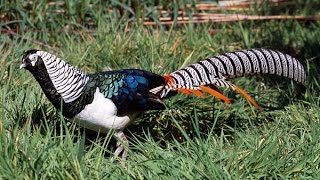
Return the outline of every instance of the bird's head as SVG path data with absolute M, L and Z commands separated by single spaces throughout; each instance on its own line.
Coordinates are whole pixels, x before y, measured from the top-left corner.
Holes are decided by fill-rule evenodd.
M 27 51 L 26 51 L 23 55 L 20 67 L 20 69 L 24 68 L 29 70 L 35 67 L 36 67 L 43 62 L 42 59 L 42 58 L 38 53 L 37 54 L 38 50 L 29 50 Z

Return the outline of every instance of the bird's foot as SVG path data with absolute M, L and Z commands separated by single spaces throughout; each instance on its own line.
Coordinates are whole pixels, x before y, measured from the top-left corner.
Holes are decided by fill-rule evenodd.
M 114 153 L 113 158 L 112 156 L 111 161 L 114 162 L 119 156 L 122 151 L 121 160 L 121 161 L 125 161 L 128 154 L 127 150 L 124 148 L 127 148 L 129 144 L 129 143 L 125 135 L 122 131 L 118 131 L 114 133 L 114 135 L 117 140 L 117 145 L 116 143 L 117 148 Z

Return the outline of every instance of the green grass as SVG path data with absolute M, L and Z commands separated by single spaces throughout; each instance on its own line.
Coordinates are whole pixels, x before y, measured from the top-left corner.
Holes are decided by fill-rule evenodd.
M 74 1 L 67 1 L 65 8 L 57 6 L 47 6 L 44 1 L 38 1 L 31 6 L 19 1 L 10 2 L 4 1 L 0 6 L 1 24 L 2 30 L 14 30 L 19 27 L 18 36 L 1 33 L 0 38 L 0 172 L 0 179 L 187 179 L 271 179 L 307 178 L 312 179 L 320 176 L 320 84 L 319 73 L 320 26 L 319 22 L 306 23 L 294 21 L 236 22 L 228 23 L 163 27 L 143 27 L 140 23 L 129 17 L 119 18 L 119 12 L 107 13 L 106 7 L 119 7 L 130 8 L 117 1 L 109 4 L 96 1 L 83 1 L 79 4 Z M 110 158 L 115 148 L 115 144 L 110 135 L 97 134 L 83 130 L 62 117 L 60 113 L 53 108 L 30 73 L 18 68 L 22 53 L 31 48 L 42 49 L 56 54 L 70 63 L 88 72 L 97 72 L 109 67 L 113 69 L 128 68 L 140 68 L 162 74 L 172 72 L 180 67 L 221 52 L 255 47 L 266 47 L 283 51 L 298 57 L 306 66 L 308 71 L 308 83 L 305 92 L 296 84 L 282 78 L 268 77 L 244 77 L 233 81 L 252 95 L 263 108 L 263 112 L 257 111 L 239 95 L 227 89 L 220 89 L 229 97 L 236 101 L 228 108 L 212 97 L 202 98 L 180 95 L 174 97 L 166 101 L 168 108 L 163 111 L 150 111 L 141 116 L 136 122 L 125 130 L 130 140 L 129 155 L 124 167 L 119 163 L 111 163 Z M 292 11 L 285 12 L 266 7 L 257 7 L 259 11 L 254 13 L 277 14 L 281 13 L 310 15 L 319 14 L 318 1 L 298 1 Z M 147 13 L 153 3 L 139 4 L 136 16 L 156 16 Z M 220 28 L 218 34 L 209 34 L 210 28 Z M 53 13 L 56 9 L 65 9 L 65 14 Z M 168 8 L 174 11 L 177 5 L 168 3 Z

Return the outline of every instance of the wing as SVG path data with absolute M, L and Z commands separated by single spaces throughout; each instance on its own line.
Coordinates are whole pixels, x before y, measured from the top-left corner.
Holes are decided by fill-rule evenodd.
M 164 83 L 165 79 L 161 76 L 147 71 L 134 69 L 123 69 L 125 70 L 113 71 L 109 71 L 101 73 L 90 75 L 88 86 L 93 87 L 98 87 L 101 93 L 107 98 L 111 99 L 115 104 L 118 110 L 119 115 L 132 111 L 142 111 L 151 110 L 164 109 L 164 105 L 161 98 L 154 94 L 149 92 L 149 90 L 160 85 Z

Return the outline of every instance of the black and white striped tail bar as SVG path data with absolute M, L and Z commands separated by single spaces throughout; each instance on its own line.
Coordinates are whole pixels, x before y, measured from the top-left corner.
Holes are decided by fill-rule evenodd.
M 304 67 L 298 60 L 287 54 L 278 51 L 267 49 L 248 49 L 234 52 L 225 53 L 217 56 L 211 57 L 178 70 L 168 75 L 171 77 L 171 83 L 166 85 L 162 90 L 161 96 L 165 97 L 168 91 L 180 88 L 191 89 L 199 89 L 200 86 L 211 84 L 217 86 L 223 86 L 232 87 L 232 84 L 228 80 L 236 77 L 257 74 L 274 74 L 292 79 L 304 85 L 306 82 L 306 73 Z

